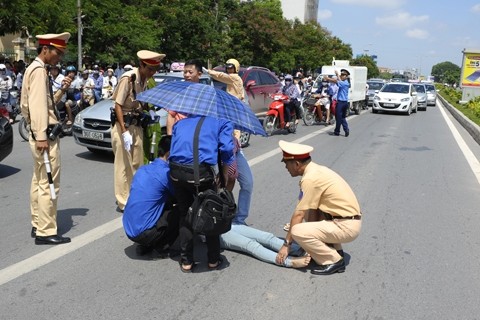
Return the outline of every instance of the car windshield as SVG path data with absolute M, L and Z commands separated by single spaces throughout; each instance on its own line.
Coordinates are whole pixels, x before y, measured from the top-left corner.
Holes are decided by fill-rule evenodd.
M 414 85 L 415 88 L 417 92 L 424 93 L 425 93 L 425 86 L 421 85 Z
M 435 87 L 432 85 L 426 85 L 426 90 L 429 92 L 435 92 Z
M 387 93 L 395 93 L 408 94 L 409 92 L 409 85 L 401 84 L 388 84 L 384 86 L 381 91 Z
M 383 83 L 381 82 L 367 82 L 368 86 L 369 86 L 369 90 L 379 90 L 383 87 Z

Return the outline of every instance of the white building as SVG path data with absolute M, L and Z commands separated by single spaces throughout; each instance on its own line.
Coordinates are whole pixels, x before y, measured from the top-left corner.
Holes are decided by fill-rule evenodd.
M 318 14 L 318 8 L 319 0 L 281 0 L 281 2 L 284 18 L 291 20 L 297 18 L 303 23 L 311 21 L 317 22 Z

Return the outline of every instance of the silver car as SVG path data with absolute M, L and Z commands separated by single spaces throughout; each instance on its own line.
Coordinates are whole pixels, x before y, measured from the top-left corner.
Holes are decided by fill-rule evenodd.
M 112 151 L 110 110 L 114 105 L 114 100 L 107 99 L 99 102 L 83 110 L 76 117 L 72 129 L 72 133 L 76 143 L 85 147 L 91 152 L 106 151 Z M 174 73 L 158 73 L 154 75 L 154 79 L 157 84 L 172 81 L 184 81 L 183 73 L 178 72 Z M 167 113 L 164 109 L 160 109 L 156 113 L 160 118 L 160 124 L 162 128 L 166 128 Z M 207 75 L 200 77 L 200 82 L 206 84 L 210 84 L 212 79 Z
M 435 106 L 436 104 L 437 92 L 434 85 L 432 84 L 425 84 L 426 89 L 427 93 L 427 106 Z
M 426 111 L 427 109 L 427 93 L 425 84 L 420 83 L 416 83 L 412 85 L 414 86 L 417 93 L 417 96 L 418 110 L 421 110 Z
M 379 91 L 382 88 L 385 83 L 385 81 L 381 79 L 376 80 L 378 79 L 373 80 L 373 79 L 367 81 L 368 88 L 366 96 L 367 106 L 372 106 L 373 104 L 373 99 L 375 95 L 375 93 Z

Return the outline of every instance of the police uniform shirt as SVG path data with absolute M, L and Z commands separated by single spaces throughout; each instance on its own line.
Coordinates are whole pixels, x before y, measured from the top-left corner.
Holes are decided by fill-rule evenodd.
M 218 161 L 218 150 L 220 153 L 222 162 L 227 165 L 231 164 L 235 161 L 234 150 L 234 144 L 232 139 L 233 127 L 232 123 L 228 121 L 209 117 L 206 116 L 199 135 L 199 163 L 211 165 L 216 165 Z M 180 164 L 193 165 L 193 142 L 195 129 L 198 122 L 201 118 L 200 116 L 191 116 L 175 123 L 173 130 L 170 154 L 169 160 Z
M 160 218 L 163 212 L 165 205 L 169 199 L 175 193 L 169 177 L 169 167 L 167 162 L 157 157 L 153 163 L 139 168 L 134 176 L 129 197 L 123 215 L 123 225 L 126 233 L 129 237 L 133 238 L 140 235 L 144 231 L 153 227 Z
M 132 89 L 134 88 L 137 95 L 142 92 L 146 89 L 147 81 L 141 87 L 140 80 L 140 75 L 137 68 L 134 69 L 124 73 L 118 82 L 118 84 L 112 98 L 115 102 L 121 106 L 123 113 L 128 113 L 133 111 L 141 106 L 139 102 L 135 100 L 135 97 Z M 132 84 L 132 76 L 135 75 L 135 80 Z
M 245 97 L 244 96 L 244 92 L 243 81 L 239 75 L 235 73 L 227 73 L 213 70 L 209 70 L 209 75 L 213 78 L 223 83 L 227 84 L 226 92 L 234 96 L 243 101 L 244 101 Z
M 295 210 L 303 211 L 311 209 L 319 209 L 324 212 L 334 216 L 348 217 L 360 214 L 360 209 L 359 204 L 352 190 L 345 180 L 332 170 L 324 166 L 321 166 L 311 161 L 306 167 L 302 178 L 300 182 L 300 192 L 299 201 Z
M 337 99 L 339 101 L 348 101 L 348 96 L 349 92 L 350 84 L 347 80 L 341 80 L 337 81 L 338 88 Z
M 37 57 L 26 70 L 24 77 L 21 96 L 22 110 L 22 115 L 27 119 L 29 119 L 31 129 L 36 140 L 41 141 L 47 140 L 47 135 L 46 133 L 48 125 L 52 125 L 58 123 L 55 113 L 50 92 L 50 83 L 44 63 Z

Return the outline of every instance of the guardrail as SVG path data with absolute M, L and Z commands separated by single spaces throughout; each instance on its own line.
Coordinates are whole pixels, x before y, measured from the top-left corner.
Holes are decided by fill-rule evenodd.
M 468 118 L 466 116 L 453 106 L 443 97 L 439 94 L 437 94 L 437 97 L 452 115 L 465 129 L 480 146 L 480 126 L 479 126 Z

